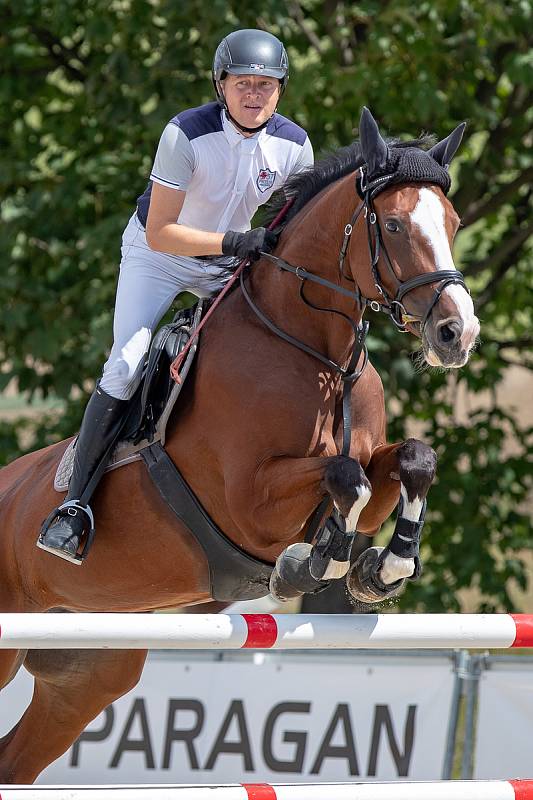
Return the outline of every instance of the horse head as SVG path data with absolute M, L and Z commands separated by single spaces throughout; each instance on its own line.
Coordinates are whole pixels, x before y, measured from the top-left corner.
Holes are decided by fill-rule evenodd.
M 463 122 L 450 135 L 427 150 L 397 143 L 390 145 L 384 140 L 370 111 L 364 107 L 360 123 L 360 145 L 364 163 L 358 181 L 358 190 L 363 200 L 367 223 L 371 272 L 363 276 L 361 258 L 354 255 L 352 261 L 346 253 L 353 279 L 359 288 L 365 304 L 388 313 L 399 328 L 421 337 L 425 359 L 429 365 L 449 368 L 464 366 L 479 334 L 479 323 L 461 273 L 456 270 L 451 248 L 461 220 L 446 195 L 450 187 L 449 165 L 460 143 L 465 127 Z

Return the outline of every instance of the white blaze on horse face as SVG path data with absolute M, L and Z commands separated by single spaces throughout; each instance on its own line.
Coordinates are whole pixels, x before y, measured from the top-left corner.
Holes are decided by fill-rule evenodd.
M 429 244 L 432 251 L 436 268 L 439 270 L 456 269 L 445 228 L 445 208 L 439 196 L 428 187 L 421 187 L 419 191 L 419 200 L 410 215 L 412 224 L 417 228 Z M 453 302 L 456 308 L 457 317 L 462 320 L 463 326 L 460 342 L 462 349 L 467 355 L 474 344 L 479 331 L 479 322 L 474 313 L 474 307 L 471 297 L 464 287 L 455 284 L 447 287 L 444 291 Z M 436 364 L 441 363 L 431 351 L 429 360 L 432 364 L 432 359 L 436 358 Z
M 411 221 L 420 231 L 423 236 L 428 242 L 434 254 L 435 265 L 437 269 L 455 269 L 452 255 L 445 227 L 444 206 L 438 196 L 430 189 L 422 186 L 419 190 L 419 198 L 414 210 L 410 213 Z

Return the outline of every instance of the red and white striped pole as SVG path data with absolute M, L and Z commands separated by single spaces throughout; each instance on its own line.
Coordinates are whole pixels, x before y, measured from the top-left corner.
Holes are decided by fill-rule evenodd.
M 511 781 L 455 781 L 348 784 L 301 784 L 281 785 L 259 784 L 242 784 L 222 786 L 115 786 L 72 787 L 44 786 L 0 787 L 0 800 L 104 800 L 150 800 L 533 800 L 533 780 Z
M 533 647 L 533 615 L 519 614 L 371 614 L 364 615 L 218 614 L 213 615 L 93 613 L 54 614 L 27 613 L 23 614 L 0 614 L 0 649 L 87 649 L 98 648 L 121 649 L 237 649 L 246 648 L 269 649 L 333 649 L 494 648 Z

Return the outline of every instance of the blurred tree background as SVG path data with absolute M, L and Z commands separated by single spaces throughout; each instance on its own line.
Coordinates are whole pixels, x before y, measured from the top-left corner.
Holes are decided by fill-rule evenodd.
M 527 568 L 520 554 L 531 545 L 531 530 L 525 504 L 532 437 L 516 413 L 498 405 L 497 390 L 511 365 L 531 370 L 531 181 L 532 57 L 527 38 L 532 26 L 530 0 L 370 0 L 356 4 L 334 0 L 264 0 L 260 3 L 181 0 L 0 0 L 2 71 L 0 77 L 1 290 L 2 312 L 0 321 L 1 389 L 15 385 L 29 403 L 50 401 L 61 409 L 32 417 L 12 415 L 0 423 L 0 459 L 3 464 L 23 452 L 73 434 L 109 348 L 121 233 L 145 184 L 162 127 L 178 111 L 213 99 L 209 64 L 220 37 L 238 27 L 264 27 L 284 39 L 291 59 L 291 79 L 280 110 L 308 129 L 316 153 L 353 141 L 362 104 L 367 104 L 387 135 L 410 137 L 426 130 L 445 137 L 460 120 L 468 120 L 467 135 L 453 167 L 452 199 L 464 222 L 456 244 L 457 264 L 468 279 L 482 323 L 482 340 L 468 367 L 456 373 L 417 372 L 411 353 L 417 344 L 374 316 L 371 320 L 371 356 L 382 376 L 390 409 L 390 436 L 397 439 L 413 428 L 438 450 L 440 462 L 424 536 L 425 577 L 405 594 L 401 608 L 434 611 L 459 609 L 460 589 L 475 587 L 479 610 L 514 609 L 509 589 L 527 586 Z M 459 412 L 458 398 L 468 396 L 471 413 Z

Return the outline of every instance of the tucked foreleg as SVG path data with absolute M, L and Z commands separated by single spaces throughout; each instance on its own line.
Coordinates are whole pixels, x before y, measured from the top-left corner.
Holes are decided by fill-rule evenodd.
M 283 551 L 278 558 L 271 578 L 270 591 L 279 601 L 285 601 L 303 594 L 321 589 L 331 580 L 343 578 L 350 568 L 350 554 L 360 514 L 371 498 L 371 486 L 359 462 L 355 459 L 344 456 L 328 458 L 322 481 L 322 489 L 326 491 L 333 502 L 333 510 L 318 533 L 314 544 L 307 542 L 300 542 L 292 544 Z
M 362 602 L 373 603 L 397 594 L 407 578 L 413 580 L 419 577 L 421 570 L 419 551 L 420 538 L 425 516 L 426 497 L 435 475 L 436 465 L 436 454 L 429 446 L 415 439 L 410 439 L 400 445 L 387 446 L 375 452 L 367 469 L 373 488 L 372 499 L 361 516 L 358 530 L 371 535 L 377 532 L 397 503 L 398 510 L 394 532 L 387 547 L 371 547 L 364 551 L 349 572 L 347 579 L 347 587 L 354 598 Z

